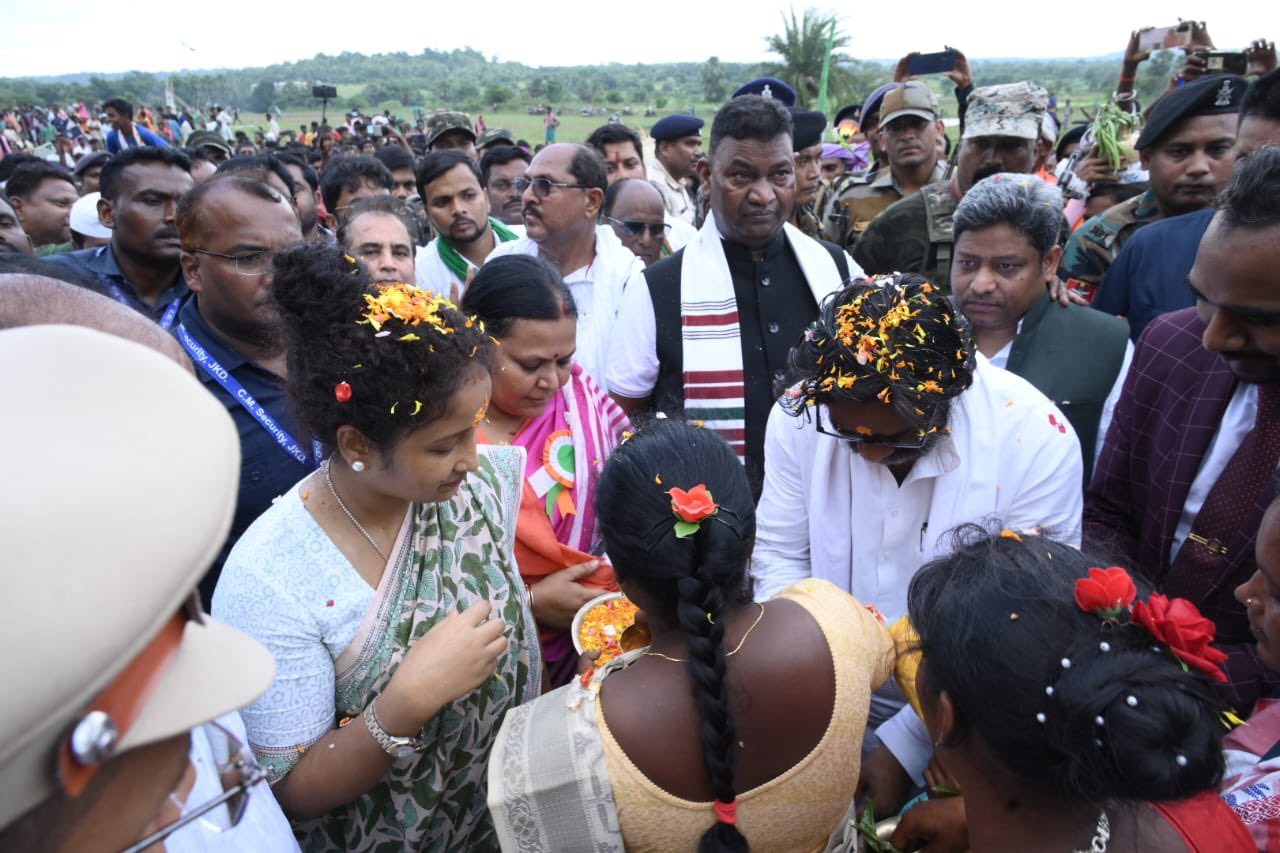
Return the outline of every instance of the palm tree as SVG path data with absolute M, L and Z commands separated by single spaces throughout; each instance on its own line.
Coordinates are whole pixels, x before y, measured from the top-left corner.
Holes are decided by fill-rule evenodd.
M 830 42 L 833 50 L 828 79 L 828 96 L 836 103 L 853 95 L 858 78 L 846 65 L 852 62 L 852 58 L 838 51 L 849 44 L 849 36 L 840 31 L 835 14 L 822 14 L 812 8 L 806 8 L 798 21 L 794 10 L 783 14 L 784 34 L 765 37 L 768 48 L 782 58 L 782 63 L 766 66 L 768 73 L 785 81 L 796 90 L 798 106 L 807 106 L 818 94 L 824 58 L 834 27 L 834 38 Z

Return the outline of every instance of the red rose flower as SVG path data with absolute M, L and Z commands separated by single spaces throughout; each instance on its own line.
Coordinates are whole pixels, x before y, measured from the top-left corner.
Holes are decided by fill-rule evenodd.
M 1123 568 L 1113 567 L 1105 569 L 1094 567 L 1089 569 L 1089 577 L 1076 580 L 1074 593 L 1075 599 L 1079 607 L 1086 612 L 1095 614 L 1099 619 L 1114 620 L 1132 604 L 1136 597 L 1136 588 L 1130 576 Z
M 670 489 L 668 493 L 671 497 L 672 508 L 675 515 L 683 521 L 690 523 L 697 523 L 713 515 L 718 508 L 710 493 L 704 484 L 700 484 L 687 491 L 677 488 Z
M 677 538 L 687 538 L 699 530 L 700 522 L 713 515 L 719 510 L 717 505 L 704 484 L 700 484 L 688 491 L 678 488 L 673 488 L 667 491 L 671 498 L 672 510 L 677 519 L 674 530 Z
M 1144 627 L 1158 640 L 1164 644 L 1186 665 L 1214 680 L 1224 683 L 1228 680 L 1220 665 L 1227 660 L 1227 655 L 1209 644 L 1214 638 L 1215 625 L 1208 619 L 1202 616 L 1194 604 L 1185 599 L 1177 598 L 1171 600 L 1158 593 L 1151 593 L 1148 602 L 1138 601 L 1133 608 L 1132 621 Z

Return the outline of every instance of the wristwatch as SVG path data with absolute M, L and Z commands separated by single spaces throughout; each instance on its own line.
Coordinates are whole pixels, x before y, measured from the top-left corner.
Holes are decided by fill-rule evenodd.
M 422 752 L 425 748 L 425 743 L 419 738 L 394 736 L 388 733 L 378 720 L 374 708 L 376 697 L 365 709 L 362 716 L 364 722 L 370 734 L 386 753 L 397 759 L 407 757 Z

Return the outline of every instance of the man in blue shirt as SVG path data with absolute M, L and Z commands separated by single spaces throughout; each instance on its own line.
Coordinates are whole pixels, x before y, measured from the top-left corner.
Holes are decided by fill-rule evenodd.
M 290 201 L 266 184 L 248 177 L 229 175 L 201 184 L 182 200 L 176 216 L 182 243 L 181 266 L 194 296 L 180 309 L 177 338 L 189 355 L 204 386 L 222 402 L 238 429 L 241 447 L 241 474 L 237 505 L 227 542 L 199 587 L 205 603 L 210 602 L 223 561 L 240 536 L 273 501 L 317 466 L 319 450 L 301 430 L 286 403 L 283 381 L 286 371 L 286 354 L 271 297 L 273 255 L 278 251 L 303 243 L 301 228 Z
M 104 107 L 108 122 L 114 129 L 107 134 L 106 142 L 107 150 L 113 155 L 129 148 L 146 146 L 157 147 L 169 147 L 169 143 L 161 137 L 146 128 L 133 124 L 133 106 L 126 99 L 114 98 L 105 102 Z
M 178 311 L 189 292 L 179 264 L 180 247 L 175 219 L 179 199 L 193 187 L 188 157 L 175 148 L 133 147 L 112 158 L 102 169 L 100 180 L 99 220 L 113 231 L 109 246 L 49 256 L 49 262 L 84 270 L 99 279 L 106 294 L 170 329 L 176 323 Z

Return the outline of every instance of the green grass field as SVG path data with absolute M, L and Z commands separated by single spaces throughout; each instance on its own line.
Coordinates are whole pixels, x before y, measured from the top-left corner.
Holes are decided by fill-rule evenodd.
M 578 111 L 584 106 L 575 100 L 556 105 L 556 111 L 561 121 L 556 140 L 564 142 L 581 142 L 596 128 L 607 122 L 614 112 L 621 114 L 625 105 L 598 105 L 609 111 L 602 115 L 581 116 Z M 518 137 L 536 145 L 544 141 L 543 114 L 529 115 L 524 108 L 506 104 L 502 110 L 481 112 L 489 128 L 502 127 L 510 130 Z M 1074 104 L 1072 123 L 1083 120 L 1082 108 L 1091 109 L 1098 102 L 1108 97 L 1109 93 L 1073 92 L 1059 94 L 1059 116 L 1063 117 L 1063 107 L 1068 98 Z M 647 138 L 647 130 L 661 117 L 685 111 L 685 107 L 669 105 L 652 117 L 643 116 L 644 105 L 631 105 L 633 116 L 622 116 L 623 123 L 638 130 Z M 299 126 L 322 120 L 321 106 L 318 101 L 313 108 L 284 110 L 278 120 L 282 130 L 298 130 Z M 414 109 L 395 102 L 360 105 L 361 113 L 369 117 L 389 109 L 392 115 L 411 122 L 415 120 Z M 241 111 L 241 123 L 234 128 L 250 134 L 265 127 L 265 118 Z M 944 116 L 954 116 L 955 103 L 948 87 L 944 90 L 940 85 L 935 87 Z M 344 84 L 338 87 L 340 104 L 350 104 L 352 99 L 358 99 L 365 86 Z M 702 103 L 694 105 L 695 113 L 709 121 L 719 104 Z M 331 123 L 342 121 L 347 108 L 330 103 L 327 115 Z M 955 141 L 958 129 L 948 122 L 948 132 Z M 473 122 L 477 117 L 477 111 L 467 111 Z M 834 139 L 833 131 L 829 127 L 825 138 Z M 422 108 L 427 115 L 437 107 Z M 836 107 L 830 107 L 829 112 L 834 114 Z

